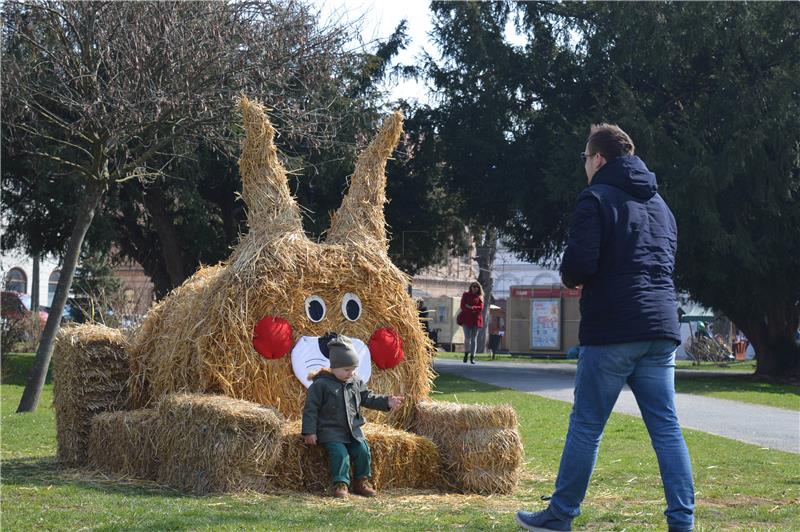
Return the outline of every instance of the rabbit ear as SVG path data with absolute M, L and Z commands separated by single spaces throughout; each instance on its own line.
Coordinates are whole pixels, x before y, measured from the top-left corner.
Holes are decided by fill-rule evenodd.
M 239 101 L 245 132 L 239 165 L 243 186 L 242 196 L 247 206 L 247 218 L 251 233 L 259 234 L 267 238 L 292 233 L 304 237 L 299 207 L 289 191 L 286 172 L 278 157 L 274 142 L 275 130 L 270 122 L 262 105 L 242 95 Z
M 326 239 L 327 243 L 343 244 L 354 243 L 371 243 L 379 246 L 381 250 L 388 251 L 388 244 L 386 235 L 384 211 L 386 178 L 385 173 L 386 162 L 398 143 L 402 130 L 403 118 L 401 112 L 396 111 L 386 118 L 380 131 L 370 144 L 360 155 L 346 195 L 340 207 L 334 215 Z

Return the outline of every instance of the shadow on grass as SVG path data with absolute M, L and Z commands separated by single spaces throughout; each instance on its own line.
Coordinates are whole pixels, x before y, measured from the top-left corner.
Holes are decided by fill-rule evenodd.
M 198 498 L 192 495 L 183 493 L 151 482 L 118 477 L 90 469 L 70 468 L 63 467 L 52 457 L 45 458 L 24 458 L 2 460 L 3 485 L 7 487 L 12 486 L 34 487 L 71 486 L 100 490 L 107 493 L 113 493 L 128 496 L 147 496 L 154 495 L 178 498 Z
M 800 402 L 800 388 L 795 384 L 787 384 L 771 382 L 755 375 L 733 375 L 693 376 L 684 374 L 676 379 L 676 391 L 692 393 L 708 393 L 732 391 L 743 392 L 754 392 L 767 393 L 771 395 L 778 395 L 795 396 Z
M 35 358 L 35 353 L 10 353 L 2 356 L 2 369 L 0 372 L 0 384 L 25 385 Z M 52 371 L 53 365 L 51 362 L 46 379 L 46 384 L 52 383 Z
M 259 508 L 240 504 L 235 501 L 216 502 L 220 495 L 198 496 L 184 493 L 149 482 L 109 476 L 97 471 L 83 469 L 61 468 L 53 458 L 22 458 L 2 461 L 4 500 L 13 500 L 15 489 L 36 490 L 33 501 L 37 506 L 36 514 L 57 519 L 65 528 L 72 528 L 83 519 L 92 519 L 92 530 L 117 530 L 131 527 L 138 530 L 186 530 L 226 528 L 254 530 L 264 526 L 264 516 Z M 7 522 L 23 523 L 31 518 L 26 513 L 5 506 L 3 518 Z M 80 491 L 89 490 L 98 494 L 87 500 L 68 491 L 48 492 L 53 488 L 72 488 Z M 164 511 L 163 499 L 179 501 L 180 506 L 168 513 Z
M 502 388 L 450 374 L 444 373 L 440 373 L 436 378 L 433 384 L 434 393 L 445 394 L 455 394 L 467 392 L 495 392 L 504 388 Z

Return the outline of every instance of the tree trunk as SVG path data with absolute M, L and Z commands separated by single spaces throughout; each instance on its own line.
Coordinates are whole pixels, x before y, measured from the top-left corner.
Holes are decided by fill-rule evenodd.
M 84 238 L 92 222 L 95 212 L 106 189 L 107 185 L 104 180 L 94 180 L 87 183 L 79 209 L 75 225 L 69 239 L 66 254 L 49 315 L 39 343 L 34 363 L 28 378 L 17 412 L 33 412 L 37 408 L 41 392 L 44 385 L 52 354 L 55 339 L 68 295 Z
M 481 241 L 477 243 L 477 251 L 475 260 L 477 261 L 479 269 L 478 282 L 482 285 L 484 292 L 484 308 L 483 312 L 484 320 L 484 327 L 479 330 L 478 339 L 478 347 L 477 351 L 483 353 L 487 352 L 487 342 L 488 338 L 487 331 L 489 327 L 490 311 L 492 296 L 493 281 L 492 272 L 497 250 L 497 229 L 493 227 L 489 227 L 482 235 Z
M 160 300 L 172 289 L 170 277 L 163 264 L 163 257 L 154 238 L 149 237 L 149 233 L 145 233 L 140 224 L 138 209 L 123 209 L 121 215 L 114 218 L 115 223 L 118 231 L 126 236 L 118 244 L 122 252 L 127 256 L 133 259 L 144 268 L 145 273 L 154 285 L 154 291 L 157 299 Z M 122 188 L 122 193 L 126 193 L 126 187 L 131 186 L 126 184 Z M 129 203 L 134 203 L 133 199 L 128 199 Z M 129 192 L 128 198 L 132 197 Z
M 32 274 L 31 297 L 31 310 L 34 315 L 38 313 L 39 308 L 40 286 L 40 261 L 38 253 L 32 253 Z
M 167 211 L 162 191 L 155 187 L 149 187 L 144 194 L 144 204 L 152 220 L 160 241 L 165 265 L 170 278 L 171 285 L 170 290 L 182 284 L 187 279 L 186 265 L 179 237 L 175 227 Z
M 795 379 L 800 377 L 800 346 L 796 345 L 794 338 L 797 330 L 800 317 L 800 309 L 790 303 L 782 304 L 777 303 L 767 309 L 765 314 L 758 316 L 748 316 L 734 320 L 736 324 L 744 333 L 753 346 L 756 353 L 756 375 L 768 378 L 772 380 Z

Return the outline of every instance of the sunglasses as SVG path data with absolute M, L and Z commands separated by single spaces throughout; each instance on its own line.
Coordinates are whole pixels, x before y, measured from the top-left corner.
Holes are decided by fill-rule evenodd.
M 585 152 L 581 152 L 580 155 L 582 162 L 584 162 L 585 163 L 588 158 L 596 154 L 588 154 Z

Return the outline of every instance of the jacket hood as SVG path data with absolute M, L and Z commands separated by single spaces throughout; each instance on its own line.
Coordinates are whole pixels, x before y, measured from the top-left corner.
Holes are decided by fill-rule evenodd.
M 633 155 L 619 157 L 601 167 L 594 176 L 590 185 L 605 184 L 617 187 L 637 198 L 644 200 L 648 200 L 654 196 L 658 190 L 655 174 L 649 170 L 641 159 Z
M 333 373 L 330 368 L 323 367 L 308 376 L 308 380 L 314 381 L 318 379 L 329 379 L 341 384 L 344 383 L 354 382 L 356 377 L 355 373 L 348 381 L 342 381 L 337 378 Z
M 313 381 L 319 378 L 327 378 L 335 380 L 338 380 L 328 367 L 323 367 L 312 373 L 308 377 L 309 380 Z

